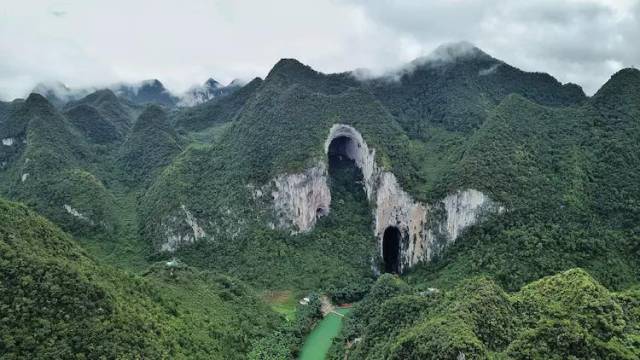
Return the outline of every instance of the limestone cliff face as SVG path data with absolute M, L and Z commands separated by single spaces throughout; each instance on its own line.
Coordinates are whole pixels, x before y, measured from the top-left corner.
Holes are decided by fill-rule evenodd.
M 180 210 L 177 214 L 169 217 L 163 221 L 162 226 L 164 233 L 164 241 L 160 247 L 161 251 L 173 252 L 177 250 L 179 246 L 192 243 L 198 240 L 205 238 L 207 235 L 202 227 L 198 223 L 196 219 L 191 212 L 187 209 L 185 205 L 181 205 Z
M 306 232 L 313 228 L 317 218 L 328 214 L 331 198 L 328 182 L 327 170 L 325 164 L 319 163 L 318 165 L 309 169 L 302 173 L 282 175 L 274 179 L 274 189 L 272 192 L 273 204 L 279 228 L 292 228 L 294 232 Z
M 424 204 L 416 201 L 400 187 L 394 175 L 388 172 L 381 172 L 376 192 L 375 225 L 375 233 L 379 241 L 380 256 L 382 256 L 384 230 L 391 226 L 397 227 L 402 235 L 400 254 L 401 258 L 400 265 L 401 271 L 406 269 L 420 262 L 429 262 L 457 239 L 466 228 L 479 222 L 484 216 L 494 212 L 501 212 L 503 209 L 482 192 L 472 189 L 468 189 L 451 194 L 434 204 Z
M 450 241 L 454 241 L 464 229 L 478 222 L 481 216 L 491 212 L 496 212 L 501 213 L 503 208 L 491 200 L 488 196 L 481 192 L 473 189 L 466 190 L 457 192 L 449 195 L 441 202 L 446 212 L 446 233 Z
M 328 182 L 327 163 L 321 160 L 317 165 L 308 169 L 302 173 L 280 175 L 273 180 L 273 191 L 271 192 L 277 227 L 285 229 L 291 229 L 293 233 L 306 232 L 312 229 L 317 219 L 329 213 L 331 198 Z M 331 128 L 324 147 L 327 154 L 333 140 L 340 137 L 346 137 L 352 140 L 345 144 L 344 155 L 353 160 L 362 171 L 364 180 L 364 185 L 367 196 L 371 200 L 376 186 L 378 171 L 375 162 L 375 151 L 369 149 L 361 134 L 351 126 L 339 124 L 335 124 Z
M 378 239 L 380 257 L 383 257 L 383 239 L 386 228 L 395 227 L 400 231 L 402 238 L 400 242 L 400 271 L 404 271 L 417 263 L 430 261 L 458 238 L 466 228 L 479 222 L 488 214 L 503 212 L 502 208 L 482 192 L 472 189 L 460 190 L 433 204 L 424 204 L 415 200 L 401 187 L 393 173 L 385 171 L 378 167 L 375 160 L 375 150 L 368 147 L 361 134 L 350 125 L 336 124 L 331 127 L 324 148 L 327 155 L 333 141 L 338 138 L 348 137 L 341 150 L 343 155 L 353 160 L 362 171 L 364 182 L 363 186 L 367 196 L 374 206 L 374 233 Z M 293 233 L 312 229 L 318 217 L 329 212 L 331 197 L 327 182 L 327 172 L 325 163 L 320 163 L 303 173 L 278 176 L 274 181 L 276 187 L 272 194 L 274 207 L 279 228 L 291 228 Z
M 403 271 L 421 262 L 430 262 L 458 239 L 465 229 L 480 222 L 493 213 L 502 213 L 505 209 L 492 200 L 485 194 L 475 189 L 464 189 L 447 196 L 443 199 L 432 204 L 424 204 L 417 202 L 408 202 L 409 213 L 397 213 L 397 225 L 403 236 L 400 252 L 401 256 L 400 270 Z M 383 209 L 388 205 L 379 202 L 376 212 L 380 218 L 376 218 L 376 227 L 381 250 L 384 232 L 390 224 Z
M 340 156 L 348 156 L 363 172 L 363 187 L 373 208 L 373 231 L 378 240 L 379 256 L 383 257 L 384 232 L 390 227 L 396 227 L 401 235 L 399 254 L 400 258 L 399 270 L 403 271 L 420 262 L 428 262 L 457 240 L 466 228 L 479 222 L 489 213 L 498 213 L 504 210 L 482 192 L 472 189 L 460 190 L 433 204 L 425 204 L 415 200 L 402 188 L 394 174 L 380 168 L 375 161 L 375 150 L 370 148 L 356 129 L 348 125 L 336 124 L 331 127 L 324 147 L 327 155 L 334 140 L 341 138 Z M 253 207 L 259 211 L 259 218 L 269 217 L 268 226 L 291 230 L 292 234 L 310 231 L 314 226 L 318 218 L 329 213 L 331 202 L 326 159 L 300 173 L 279 175 L 262 187 L 247 185 L 254 202 Z M 212 239 L 219 236 L 235 238 L 244 226 L 245 219 L 238 219 L 231 209 L 221 209 L 221 216 L 200 224 L 184 204 L 162 222 L 162 243 L 158 245 L 162 251 L 175 251 L 179 246 L 203 239 Z M 207 228 L 207 234 L 201 224 Z
M 414 201 L 399 185 L 395 176 L 389 172 L 381 172 L 376 190 L 375 215 L 375 234 L 379 241 L 379 251 L 382 258 L 382 248 L 383 236 L 386 229 L 391 226 L 396 226 L 402 235 L 402 240 L 400 244 L 400 270 L 421 261 L 431 248 L 425 241 L 425 230 L 429 207 L 419 202 Z

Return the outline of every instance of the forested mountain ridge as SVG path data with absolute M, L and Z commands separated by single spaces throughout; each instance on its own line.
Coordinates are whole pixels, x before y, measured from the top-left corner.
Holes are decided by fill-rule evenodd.
M 67 235 L 49 222 L 21 205 L 0 200 L 0 247 L 2 254 L 0 265 L 3 280 L 0 286 L 0 308 L 2 314 L 0 346 L 0 354 L 6 359 L 35 358 L 70 358 L 74 357 L 103 358 L 244 358 L 252 339 L 265 335 L 276 324 L 276 317 L 241 283 L 228 277 L 204 273 L 179 265 L 156 264 L 144 276 L 132 275 L 96 262 Z
M 593 97 L 587 97 L 577 85 L 560 83 L 548 74 L 523 72 L 467 44 L 441 48 L 434 54 L 381 77 L 364 77 L 357 72 L 323 74 L 293 59 L 280 60 L 266 77 L 192 107 L 173 107 L 174 103 L 140 105 L 102 89 L 57 107 L 38 94 L 0 105 L 0 196 L 25 204 L 73 235 L 73 239 L 57 230 L 48 230 L 82 259 L 81 276 L 96 276 L 116 293 L 123 274 L 112 265 L 135 273 L 134 282 L 145 272 L 153 290 L 141 290 L 140 306 L 164 334 L 122 354 L 186 355 L 222 358 L 238 344 L 238 358 L 243 358 L 259 339 L 295 355 L 297 346 L 272 338 L 265 336 L 278 322 L 248 288 L 225 276 L 236 278 L 259 290 L 322 292 L 339 301 L 355 301 L 368 294 L 347 321 L 346 333 L 334 344 L 334 358 L 347 352 L 354 358 L 422 358 L 466 354 L 467 358 L 592 357 L 633 358 L 638 355 L 636 310 L 640 243 L 640 70 L 619 70 Z M 383 266 L 380 234 L 371 232 L 376 219 L 377 194 L 365 186 L 369 180 L 379 187 L 387 174 L 397 180 L 399 190 L 390 194 L 425 207 L 430 227 L 468 204 L 455 202 L 452 210 L 443 199 L 462 194 L 480 194 L 499 209 L 465 226 L 443 252 L 402 272 L 401 279 L 387 275 L 376 281 Z M 224 328 L 208 331 L 209 323 L 185 324 L 197 315 L 198 301 L 182 293 L 183 284 L 204 293 L 222 323 L 237 301 L 249 301 L 250 309 L 233 320 L 233 333 L 214 345 L 205 345 Z M 284 226 L 276 200 L 296 195 L 298 186 L 303 198 L 329 202 L 327 207 L 313 207 L 313 225 L 304 231 Z M 356 167 L 336 165 L 330 155 L 334 125 L 354 129 L 362 139 L 356 146 L 369 157 Z M 26 215 L 21 224 L 46 222 L 21 206 L 4 202 L 6 222 Z M 11 344 L 14 354 L 28 354 L 31 348 L 3 339 L 0 354 Z M 176 309 L 157 304 L 152 291 L 172 296 Z M 7 306 L 14 306 L 19 281 L 5 287 Z M 40 247 L 18 249 L 8 239 L 4 245 L 14 253 L 40 254 Z M 6 269 L 31 260 L 1 255 Z M 21 230 L 4 238 L 41 239 Z M 215 297 L 228 285 L 239 298 Z M 60 332 L 57 342 L 69 346 L 74 335 Z M 496 310 L 495 316 L 482 323 L 484 305 Z M 244 316 L 255 317 L 258 331 L 252 332 Z M 111 333 L 115 338 L 129 331 L 126 323 Z M 566 301 L 552 294 L 568 288 Z M 176 329 L 187 329 L 175 345 Z M 326 187 L 305 188 L 320 179 Z M 391 286 L 390 293 L 379 299 L 376 294 Z M 398 330 L 381 337 L 384 326 Z M 114 301 L 126 301 L 128 295 L 114 295 Z M 595 331 L 594 319 L 601 319 L 602 327 Z M 163 315 L 179 317 L 180 326 Z M 187 283 L 173 283 L 175 273 Z M 488 304 L 474 297 L 486 293 Z M 67 296 L 84 301 L 79 292 Z M 181 264 L 174 272 L 166 263 Z M 45 253 L 48 260 L 61 255 Z M 199 345 L 187 346 L 194 338 Z

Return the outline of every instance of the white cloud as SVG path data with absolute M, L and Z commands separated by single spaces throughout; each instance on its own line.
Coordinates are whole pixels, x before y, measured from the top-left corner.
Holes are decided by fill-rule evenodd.
M 60 2 L 40 0 L 6 0 L 0 11 L 0 98 L 7 99 L 22 96 L 37 83 L 43 81 L 60 81 L 74 88 L 158 78 L 172 91 L 182 91 L 211 77 L 225 83 L 233 79 L 265 75 L 278 58 L 293 57 L 323 72 L 336 72 L 365 67 L 378 72 L 393 68 L 431 51 L 442 43 L 463 40 L 471 41 L 490 54 L 525 70 L 549 72 L 561 80 L 579 83 L 592 93 L 618 68 L 640 63 L 640 48 L 632 45 L 640 36 L 640 1 L 568 0 L 517 1 L 441 0 L 427 1 L 409 0 L 316 0 L 234 1 L 194 0 L 183 2 L 168 0 L 71 0 Z

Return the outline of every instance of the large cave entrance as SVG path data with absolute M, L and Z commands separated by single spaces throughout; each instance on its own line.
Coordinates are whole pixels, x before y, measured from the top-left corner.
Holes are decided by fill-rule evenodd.
M 355 161 L 359 147 L 358 143 L 348 136 L 338 136 L 331 141 L 327 152 L 329 168 L 329 173 L 332 183 L 337 183 L 343 187 L 349 184 L 362 184 L 362 172 Z
M 329 165 L 331 166 L 333 161 L 334 162 L 346 161 L 350 160 L 356 167 L 355 159 L 359 145 L 351 137 L 345 136 L 340 136 L 333 139 L 330 144 L 328 149 Z
M 349 242 L 360 241 L 369 241 L 365 234 L 371 233 L 371 212 L 363 184 L 363 173 L 355 161 L 359 147 L 356 140 L 348 136 L 338 136 L 332 139 L 327 149 L 329 182 L 331 197 L 331 212 L 324 222 L 326 224 L 331 224 L 332 229 L 340 231 L 340 240 Z M 353 247 L 357 246 L 354 242 Z
M 391 226 L 386 228 L 383 237 L 382 247 L 384 267 L 384 272 L 389 273 L 394 273 L 398 274 L 400 271 L 400 247 L 401 233 L 399 229 L 395 226 Z

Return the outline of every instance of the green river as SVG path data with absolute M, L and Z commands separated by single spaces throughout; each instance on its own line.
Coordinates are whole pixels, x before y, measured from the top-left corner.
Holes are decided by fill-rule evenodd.
M 323 360 L 325 357 L 332 343 L 333 338 L 339 333 L 342 327 L 343 317 L 333 313 L 330 313 L 320 321 L 306 338 L 300 354 L 300 360 Z M 336 308 L 336 312 L 340 314 L 345 315 L 351 310 L 347 308 Z

